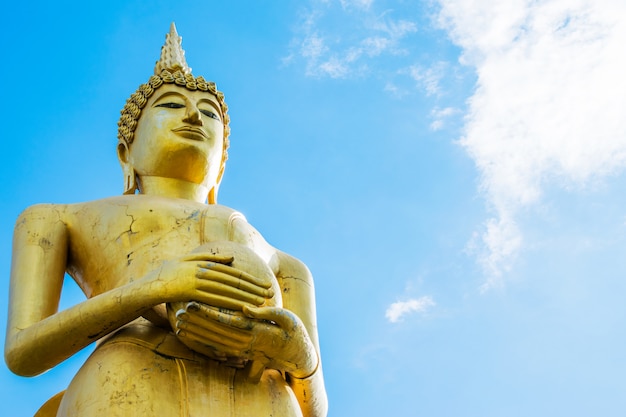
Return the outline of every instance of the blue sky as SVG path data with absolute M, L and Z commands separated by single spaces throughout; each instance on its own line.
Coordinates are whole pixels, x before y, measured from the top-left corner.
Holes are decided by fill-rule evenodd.
M 626 6 L 621 0 L 512 0 L 504 2 L 447 0 L 312 0 L 308 1 L 207 1 L 11 2 L 5 6 L 4 62 L 0 74 L 5 81 L 0 106 L 5 122 L 0 168 L 5 191 L 0 206 L 0 291 L 6 304 L 13 225 L 18 214 L 29 205 L 44 202 L 71 203 L 118 195 L 122 190 L 122 175 L 115 155 L 117 117 L 127 97 L 150 76 L 171 20 L 176 22 L 193 73 L 215 81 L 225 94 L 233 123 L 230 154 L 219 202 L 242 211 L 269 242 L 305 261 L 315 275 L 321 344 L 331 416 L 623 416 L 626 411 L 626 303 L 622 302 L 626 291 L 626 174 L 626 61 L 624 57 Z M 48 398 L 64 388 L 89 353 L 89 349 L 37 378 L 21 378 L 0 367 L 4 415 L 29 416 Z M 63 306 L 80 302 L 82 295 L 68 281 Z M 0 309 L 0 322 L 6 323 L 6 309 Z

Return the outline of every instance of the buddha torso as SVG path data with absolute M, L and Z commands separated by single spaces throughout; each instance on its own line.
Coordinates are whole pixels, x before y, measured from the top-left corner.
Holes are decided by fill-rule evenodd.
M 260 380 L 250 378 L 247 368 L 237 369 L 202 356 L 191 354 L 165 326 L 158 327 L 141 317 L 102 341 L 70 384 L 61 406 L 59 415 L 164 416 L 259 416 L 281 415 L 300 416 L 301 412 L 293 392 L 280 372 L 266 368 Z M 55 207 L 69 230 L 68 272 L 90 298 L 138 279 L 159 267 L 163 262 L 189 253 L 207 242 L 234 241 L 251 249 L 277 273 L 279 266 L 275 260 L 275 251 L 245 220 L 241 214 L 224 206 L 199 204 L 191 201 L 139 195 L 110 198 L 87 203 Z M 150 402 L 142 403 L 142 398 L 149 398 Z
M 68 271 L 89 298 L 138 279 L 156 268 L 164 261 L 187 254 L 203 244 L 215 241 L 234 241 L 250 248 L 271 266 L 275 250 L 247 223 L 241 214 L 225 206 L 200 204 L 186 200 L 139 195 L 110 198 L 93 202 L 64 206 L 63 218 L 69 230 L 69 242 Z M 277 266 L 273 265 L 274 273 Z

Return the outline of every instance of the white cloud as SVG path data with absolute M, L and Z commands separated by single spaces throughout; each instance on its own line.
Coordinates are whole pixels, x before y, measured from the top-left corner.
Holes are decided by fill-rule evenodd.
M 480 261 L 490 276 L 482 289 L 495 285 L 522 248 L 522 231 L 516 220 L 521 209 L 534 206 L 540 202 L 548 183 L 573 189 L 622 170 L 626 165 L 626 76 L 626 60 L 623 55 L 626 42 L 626 2 L 605 0 L 511 0 L 506 2 L 441 0 L 440 24 L 447 29 L 453 41 L 463 48 L 463 62 L 474 67 L 478 78 L 475 92 L 468 102 L 469 108 L 461 144 L 474 160 L 481 174 L 481 187 L 494 217 L 486 221 L 481 237 Z
M 440 130 L 443 128 L 446 119 L 460 112 L 460 110 L 452 107 L 446 107 L 442 109 L 436 106 L 431 112 L 430 116 L 433 120 L 430 125 L 431 130 L 435 131 Z
M 492 218 L 487 220 L 484 225 L 484 229 L 482 234 L 475 233 L 467 247 L 468 252 L 478 257 L 478 261 L 486 274 L 486 279 L 480 287 L 480 291 L 483 293 L 495 287 L 500 287 L 503 283 L 501 278 L 503 273 L 510 270 L 512 264 L 516 258 L 522 246 L 523 241 L 521 233 L 515 221 L 506 215 L 508 213 L 504 213 L 498 218 Z
M 345 77 L 348 73 L 348 68 L 345 63 L 340 59 L 336 57 L 330 57 L 328 60 L 320 64 L 318 68 L 318 74 L 322 74 L 330 76 L 332 78 L 341 78 Z
M 340 0 L 341 7 L 345 9 L 353 7 L 354 8 L 368 10 L 372 4 L 374 0 Z
M 315 33 L 314 33 L 305 38 L 303 42 L 302 42 L 300 51 L 301 55 L 312 60 L 316 60 L 324 53 L 329 49 L 324 45 L 324 40 Z
M 341 12 L 330 13 L 332 3 L 328 2 L 323 6 L 302 15 L 301 22 L 296 30 L 297 34 L 291 45 L 291 53 L 281 61 L 286 65 L 295 61 L 294 56 L 300 56 L 305 62 L 307 76 L 318 77 L 343 78 L 353 75 L 361 75 L 363 69 L 368 67 L 368 63 L 384 54 L 393 55 L 406 55 L 406 50 L 402 45 L 406 38 L 417 31 L 416 23 L 406 20 L 393 18 L 389 12 L 379 13 L 373 10 L 373 0 L 341 0 Z M 323 21 L 327 14 L 334 18 L 341 17 L 341 26 Z
M 399 40 L 412 33 L 417 32 L 417 26 L 414 22 L 402 19 L 396 20 L 389 18 L 382 18 L 386 16 L 384 13 L 380 18 L 376 19 L 372 25 L 372 29 L 387 33 L 390 39 L 395 40 Z
M 427 68 L 416 65 L 409 67 L 407 71 L 410 77 L 417 83 L 419 87 L 425 91 L 427 95 L 435 95 L 439 93 L 441 89 L 440 86 L 440 80 L 444 77 L 445 63 L 440 62 Z
M 399 301 L 391 304 L 387 309 L 384 316 L 392 323 L 395 323 L 402 320 L 407 315 L 411 313 L 424 313 L 430 308 L 435 306 L 436 304 L 430 296 L 423 296 L 417 299 L 411 299 L 407 301 Z
M 400 99 L 408 95 L 409 95 L 409 91 L 393 83 L 388 81 L 385 85 L 383 91 L 387 92 L 388 93 L 392 96 L 398 99 Z
M 365 51 L 368 56 L 373 57 L 378 56 L 388 48 L 392 42 L 392 40 L 388 38 L 377 36 L 373 36 L 364 39 L 361 43 L 361 50 Z

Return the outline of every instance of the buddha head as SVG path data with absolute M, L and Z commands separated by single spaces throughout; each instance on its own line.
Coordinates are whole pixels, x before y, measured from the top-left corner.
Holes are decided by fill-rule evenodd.
M 155 67 L 155 73 L 130 96 L 121 112 L 121 116 L 118 122 L 118 154 L 124 175 L 124 194 L 134 194 L 140 186 L 141 175 L 174 175 L 183 180 L 205 186 L 208 192 L 208 202 L 213 205 L 217 200 L 217 192 L 224 170 L 229 142 L 229 118 L 223 94 L 216 89 L 215 83 L 207 81 L 201 76 L 195 77 L 187 65 L 182 47 L 182 39 L 177 33 L 173 22 L 161 52 L 161 56 Z M 171 140 L 174 136 L 181 140 Z

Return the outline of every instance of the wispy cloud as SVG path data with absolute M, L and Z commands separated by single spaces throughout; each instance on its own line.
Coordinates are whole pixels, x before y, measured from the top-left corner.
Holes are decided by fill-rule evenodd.
M 416 299 L 410 299 L 406 301 L 399 301 L 391 304 L 387 309 L 384 316 L 392 323 L 400 322 L 406 315 L 413 313 L 424 313 L 436 305 L 431 296 L 423 296 Z
M 407 71 L 411 78 L 416 82 L 419 87 L 425 91 L 427 95 L 437 95 L 440 91 L 440 83 L 445 74 L 445 63 L 437 63 L 428 67 L 425 67 L 417 65 L 410 66 Z
M 441 130 L 445 124 L 445 120 L 461 112 L 461 110 L 453 107 L 447 107 L 443 108 L 435 107 L 431 112 L 430 116 L 433 120 L 430 125 L 430 129 L 434 131 Z
M 296 56 L 304 60 L 307 76 L 316 77 L 345 78 L 352 75 L 360 75 L 375 58 L 385 55 L 400 55 L 408 53 L 402 44 L 406 41 L 407 37 L 417 31 L 417 23 L 406 20 L 394 18 L 390 11 L 380 12 L 373 9 L 374 0 L 340 0 L 341 9 L 340 13 L 342 24 L 339 26 L 323 22 L 335 2 L 329 1 L 316 4 L 319 6 L 302 14 L 301 22 L 297 26 L 296 35 L 292 41 L 290 55 L 282 61 L 287 64 L 294 61 Z M 335 19 L 339 14 L 336 10 L 334 14 Z
M 324 44 L 324 40 L 314 33 L 309 36 L 305 38 L 301 45 L 300 50 L 301 55 L 304 57 L 315 61 L 319 59 L 328 49 Z
M 388 80 L 384 87 L 384 91 L 390 94 L 394 97 L 400 99 L 408 95 L 410 93 L 404 88 L 400 87 L 392 82 Z
M 374 0 L 340 0 L 340 5 L 341 3 L 342 8 L 346 9 L 353 8 L 365 10 L 368 10 L 372 4 L 373 4 Z
M 626 165 L 626 119 L 623 114 L 626 107 L 626 61 L 623 53 L 626 42 L 626 3 L 606 0 L 522 0 L 503 2 L 484 0 L 469 2 L 458 0 L 439 0 L 441 7 L 439 17 L 441 26 L 447 29 L 453 41 L 463 48 L 463 62 L 474 67 L 478 78 L 475 92 L 468 102 L 469 108 L 461 144 L 473 159 L 481 174 L 481 189 L 493 214 L 486 222 L 473 246 L 489 277 L 482 289 L 498 285 L 502 275 L 523 247 L 523 233 L 518 221 L 520 210 L 533 206 L 541 201 L 548 183 L 575 189 L 597 179 L 621 171 Z

